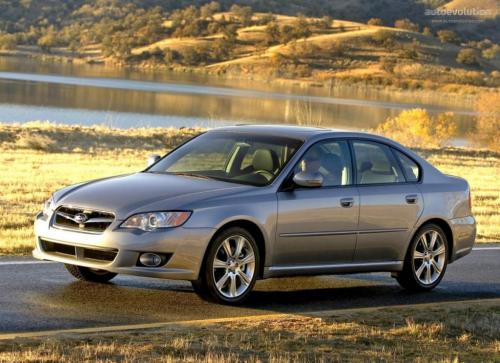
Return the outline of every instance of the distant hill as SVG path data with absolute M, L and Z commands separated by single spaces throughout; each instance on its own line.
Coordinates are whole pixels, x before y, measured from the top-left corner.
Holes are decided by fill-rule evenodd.
M 408 19 L 413 13 L 417 18 L 426 16 L 423 8 L 461 6 L 465 0 L 458 0 L 448 3 L 438 0 L 381 0 L 377 1 L 355 0 L 347 2 L 321 0 L 259 1 L 242 0 L 236 2 L 253 6 L 235 5 L 235 1 L 208 2 L 204 1 L 140 0 L 73 0 L 62 2 L 58 0 L 30 0 L 12 1 L 0 0 L 0 54 L 31 56 L 46 58 L 67 58 L 75 62 L 104 63 L 149 68 L 163 68 L 269 79 L 291 79 L 299 81 L 332 82 L 337 81 L 416 89 L 445 89 L 455 92 L 476 92 L 475 87 L 498 87 L 500 82 L 500 48 L 493 37 L 485 41 L 478 29 L 487 33 L 489 23 L 482 22 L 474 26 L 461 25 L 461 30 L 481 40 L 472 42 L 462 36 L 449 31 L 456 24 L 441 23 L 432 28 Z M 290 15 L 302 10 L 319 16 Z M 496 23 L 497 17 L 487 20 Z M 398 19 L 393 23 L 384 19 Z M 202 6 L 191 6 L 199 2 Z M 447 32 L 436 32 L 445 28 Z
M 438 8 L 440 9 L 457 11 L 460 14 L 441 17 L 447 21 L 441 24 L 437 23 L 435 25 L 436 29 L 451 29 L 457 31 L 464 39 L 475 39 L 475 40 L 488 38 L 495 42 L 500 42 L 500 13 L 499 2 L 496 0 L 453 0 Z M 464 12 L 467 14 L 463 15 L 459 12 Z
M 200 6 L 211 2 L 206 0 L 0 0 L 0 32 L 28 32 L 31 28 L 45 28 L 51 26 L 58 28 L 77 23 L 94 23 L 106 18 L 115 19 L 125 17 L 138 9 L 148 10 L 158 6 L 165 12 L 170 12 L 191 5 Z M 497 9 L 496 0 L 455 0 L 447 3 L 442 0 L 351 0 L 347 1 L 317 0 L 219 0 L 221 10 L 227 10 L 233 5 L 251 6 L 254 11 L 291 15 L 295 16 L 299 13 L 309 16 L 320 17 L 326 15 L 339 19 L 365 22 L 369 19 L 375 17 L 380 18 L 388 25 L 393 25 L 397 19 L 406 18 L 418 23 L 422 26 L 427 25 L 432 27 L 433 24 L 425 13 L 426 9 L 442 6 L 447 9 L 467 7 L 472 7 L 488 9 Z M 487 23 L 477 28 L 489 37 L 498 37 L 498 28 L 492 29 L 492 25 L 499 25 L 492 16 Z M 485 37 L 467 28 L 458 25 L 458 31 L 466 30 L 465 34 L 476 39 L 481 39 Z M 450 27 L 455 28 L 455 24 L 446 24 Z M 439 29 L 444 25 L 436 25 Z

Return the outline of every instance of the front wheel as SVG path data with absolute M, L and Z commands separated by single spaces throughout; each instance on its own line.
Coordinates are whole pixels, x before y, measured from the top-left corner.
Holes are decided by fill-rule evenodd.
M 114 278 L 118 274 L 113 273 L 103 270 L 97 269 L 93 269 L 85 267 L 67 264 L 65 266 L 69 273 L 79 280 L 93 282 L 104 283 L 109 281 Z
M 209 248 L 198 280 L 192 281 L 193 288 L 198 295 L 207 300 L 213 301 L 226 304 L 237 304 L 243 302 L 249 295 L 256 281 L 260 264 L 258 247 L 252 235 L 244 229 L 238 227 L 234 227 L 220 233 L 215 239 Z
M 404 288 L 415 291 L 424 291 L 433 289 L 440 283 L 445 273 L 448 262 L 448 242 L 445 234 L 439 226 L 434 224 L 428 224 L 421 228 L 415 235 L 407 253 L 402 272 L 397 277 L 398 283 Z

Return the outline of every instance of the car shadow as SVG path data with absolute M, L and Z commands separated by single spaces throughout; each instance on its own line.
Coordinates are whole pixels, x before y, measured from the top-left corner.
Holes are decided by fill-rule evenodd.
M 45 300 L 50 307 L 59 306 L 71 310 L 85 311 L 81 315 L 94 314 L 110 315 L 115 317 L 141 315 L 147 319 L 152 318 L 164 320 L 185 320 L 274 313 L 295 313 L 306 314 L 313 311 L 406 305 L 424 303 L 467 300 L 500 297 L 500 294 L 488 289 L 469 289 L 460 291 L 460 286 L 442 284 L 431 292 L 411 293 L 402 289 L 391 278 L 377 274 L 358 276 L 330 276 L 272 279 L 258 282 L 255 290 L 244 304 L 239 306 L 231 306 L 209 303 L 200 299 L 193 291 L 190 284 L 186 282 L 130 278 L 119 279 L 114 283 L 98 284 L 76 281 L 54 289 L 46 299 L 37 299 L 38 301 Z

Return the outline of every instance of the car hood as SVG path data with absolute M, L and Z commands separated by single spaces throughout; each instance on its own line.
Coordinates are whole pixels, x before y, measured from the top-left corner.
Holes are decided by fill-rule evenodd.
M 76 185 L 72 187 L 63 189 L 53 195 L 57 206 L 64 205 L 96 210 L 113 212 L 118 220 L 124 219 L 132 214 L 150 211 L 182 209 L 186 205 L 204 199 L 241 191 L 255 187 L 202 178 L 164 174 L 144 173 L 137 173 L 92 181 Z

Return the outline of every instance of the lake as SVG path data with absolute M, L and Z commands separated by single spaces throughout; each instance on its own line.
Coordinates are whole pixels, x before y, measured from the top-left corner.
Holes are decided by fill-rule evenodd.
M 219 77 L 183 73 L 143 71 L 107 67 L 100 65 L 78 65 L 63 63 L 42 63 L 14 57 L 0 57 L 0 122 L 22 122 L 41 120 L 69 124 L 102 124 L 120 128 L 143 127 L 191 127 L 195 126 L 214 127 L 221 125 L 244 123 L 278 123 L 303 124 L 312 121 L 324 127 L 351 129 L 367 129 L 375 126 L 390 116 L 395 116 L 404 109 L 419 107 L 435 112 L 454 112 L 461 138 L 470 131 L 474 121 L 472 102 L 466 98 L 438 97 L 425 92 L 415 93 L 386 92 L 362 87 L 342 87 L 326 85 L 322 87 L 302 87 L 298 85 L 276 85 L 264 82 L 226 79 Z

